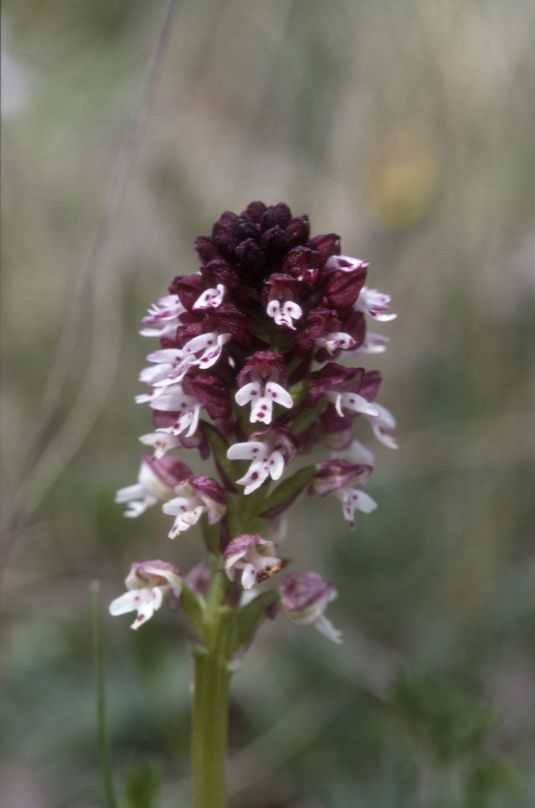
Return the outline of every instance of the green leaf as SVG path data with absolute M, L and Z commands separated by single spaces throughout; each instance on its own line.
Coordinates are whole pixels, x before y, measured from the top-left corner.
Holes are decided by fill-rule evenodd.
M 256 629 L 265 612 L 266 608 L 272 604 L 278 598 L 278 594 L 277 590 L 272 590 L 259 595 L 245 606 L 235 613 L 229 639 L 229 659 L 231 659 L 240 647 L 248 644 L 252 639 Z
M 316 475 L 317 471 L 315 466 L 307 466 L 282 482 L 267 498 L 264 503 L 261 516 L 265 518 L 273 518 L 286 509 L 313 479 Z

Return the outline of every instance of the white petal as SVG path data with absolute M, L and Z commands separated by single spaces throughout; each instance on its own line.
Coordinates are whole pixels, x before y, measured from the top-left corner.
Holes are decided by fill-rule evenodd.
M 251 441 L 247 442 L 237 443 L 229 447 L 226 457 L 231 460 L 265 459 L 267 457 L 268 451 L 264 443 L 257 441 Z
M 260 396 L 262 388 L 261 384 L 258 382 L 250 382 L 239 389 L 235 395 L 235 400 L 238 405 L 243 406 Z
M 373 465 L 375 461 L 375 458 L 372 452 L 358 440 L 354 440 L 348 450 L 348 455 L 351 462 L 355 464 L 360 464 Z
M 224 568 L 228 575 L 231 580 L 233 580 L 234 571 L 233 569 L 237 562 L 244 557 L 247 551 L 245 550 L 241 550 L 231 555 L 226 557 L 224 563 Z
M 314 625 L 317 630 L 333 642 L 338 643 L 342 643 L 342 633 L 331 624 L 330 620 L 324 615 L 322 615 L 314 621 Z
M 169 451 L 182 445 L 180 439 L 172 435 L 157 431 L 157 432 L 147 434 L 140 437 L 139 439 L 142 444 L 153 447 L 154 449 L 154 457 L 158 459 L 164 456 Z
M 286 301 L 282 308 L 284 313 L 292 319 L 298 319 L 302 317 L 303 311 L 301 307 L 296 303 L 292 301 Z
M 276 299 L 272 299 L 267 303 L 266 311 L 267 315 L 273 318 L 280 313 L 281 308 L 280 301 Z
M 137 610 L 137 605 L 139 601 L 139 590 L 134 590 L 125 593 L 112 601 L 109 606 L 109 613 L 113 616 L 118 616 L 133 611 Z
M 271 399 L 264 396 L 262 396 L 254 402 L 251 408 L 250 421 L 254 423 L 259 421 L 265 424 L 270 424 L 272 419 L 272 413 L 273 407 Z
M 205 334 L 201 334 L 193 338 L 186 342 L 183 348 L 183 354 L 195 354 L 205 350 L 214 346 L 217 344 L 217 332 L 210 332 Z
M 278 451 L 274 451 L 270 456 L 268 461 L 269 465 L 269 474 L 273 480 L 278 480 L 281 476 L 284 470 L 285 465 L 283 455 Z
M 147 357 L 148 361 L 156 363 L 166 363 L 174 365 L 183 357 L 183 350 L 170 348 L 168 349 L 163 349 L 150 353 Z
M 193 309 L 202 309 L 217 308 L 221 303 L 226 290 L 223 284 L 218 284 L 216 288 L 209 288 L 202 293 L 193 305 Z
M 163 512 L 168 515 L 178 516 L 194 508 L 199 503 L 196 499 L 192 497 L 179 496 L 174 498 L 163 504 L 162 509 Z
M 165 378 L 166 374 L 173 369 L 173 365 L 169 364 L 156 365 L 158 364 L 144 368 L 139 374 L 139 380 L 144 383 L 151 385 Z
M 386 349 L 390 340 L 389 338 L 375 332 L 367 331 L 364 343 L 359 347 L 355 353 L 379 354 L 383 353 Z
M 398 448 L 397 442 L 393 436 L 387 433 L 380 422 L 372 423 L 373 431 L 377 439 L 384 445 L 389 448 L 394 449 Z
M 241 579 L 242 586 L 246 590 L 253 588 L 256 583 L 256 573 L 254 568 L 252 564 L 245 564 L 243 568 Z
M 364 513 L 371 513 L 377 508 L 377 504 L 373 498 L 363 491 L 359 489 L 350 489 L 349 494 L 348 502 L 350 502 L 352 507 Z
M 268 463 L 264 460 L 254 460 L 248 470 L 245 476 L 236 481 L 239 484 L 245 486 L 244 495 L 248 495 L 261 486 L 268 477 L 269 475 L 269 468 Z
M 293 405 L 293 401 L 289 392 L 279 384 L 270 381 L 266 385 L 265 390 L 265 394 L 275 402 L 286 408 L 291 408 Z
M 144 488 L 139 484 L 135 484 L 119 489 L 116 493 L 115 498 L 115 502 L 121 504 L 128 502 L 134 499 L 138 499 L 143 497 L 145 493 Z
M 378 411 L 376 407 L 365 399 L 363 396 L 355 393 L 344 393 L 342 396 L 342 406 L 352 411 L 369 415 L 374 416 L 378 415 Z

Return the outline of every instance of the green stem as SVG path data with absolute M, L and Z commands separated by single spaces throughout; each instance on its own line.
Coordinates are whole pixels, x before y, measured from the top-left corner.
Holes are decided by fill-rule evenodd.
M 226 585 L 221 573 L 216 571 L 208 599 L 205 628 L 205 649 L 194 650 L 194 687 L 192 737 L 192 754 L 194 801 L 195 808 L 225 808 L 226 800 L 225 765 L 227 744 L 228 698 L 230 676 L 227 657 L 230 621 L 228 608 L 220 606 Z
M 115 798 L 109 740 L 107 728 L 102 644 L 100 589 L 98 581 L 93 581 L 91 586 L 92 592 L 93 618 L 93 646 L 96 692 L 97 725 L 98 733 L 98 741 L 104 796 L 104 805 L 108 808 L 116 808 L 117 803 Z

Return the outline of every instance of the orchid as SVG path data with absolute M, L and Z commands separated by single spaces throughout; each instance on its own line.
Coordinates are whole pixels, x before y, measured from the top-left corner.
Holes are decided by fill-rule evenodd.
M 276 531 L 292 536 L 290 505 L 304 494 L 338 500 L 346 521 L 354 528 L 356 513 L 370 514 L 378 505 L 365 489 L 373 471 L 375 456 L 361 441 L 360 425 L 367 420 L 380 444 L 395 449 L 393 414 L 377 400 L 382 379 L 379 372 L 354 365 L 365 355 L 383 353 L 389 340 L 367 329 L 368 320 L 380 323 L 393 320 L 389 296 L 366 285 L 369 263 L 341 253 L 340 237 L 332 233 L 311 237 L 307 215 L 293 217 L 288 205 L 253 202 L 240 214 L 224 212 L 208 235 L 197 238 L 195 246 L 200 266 L 190 274 L 177 276 L 143 319 L 141 334 L 161 341 L 147 356 L 147 365 L 138 376 L 145 389 L 135 399 L 152 413 L 153 427 L 139 441 L 153 451 L 142 458 L 137 483 L 117 491 L 116 501 L 127 506 L 124 516 L 135 517 L 156 504 L 174 520 L 167 535 L 173 539 L 186 533 L 194 545 L 201 535 L 205 556 L 183 577 L 171 561 L 135 562 L 126 580 L 127 591 L 110 604 L 111 615 L 138 612 L 132 628 L 143 626 L 164 603 L 176 610 L 192 644 L 196 694 L 193 721 L 195 808 L 223 807 L 226 704 L 229 677 L 264 619 L 280 614 L 295 625 L 312 625 L 333 642 L 341 642 L 342 636 L 325 615 L 336 594 L 335 586 L 314 572 L 282 572 L 293 561 L 281 556 L 274 537 Z M 186 451 L 196 451 L 207 467 L 194 471 L 179 458 Z M 309 456 L 314 449 L 324 453 L 315 463 Z M 217 704 L 205 695 L 219 693 Z M 278 584 L 265 589 L 272 577 Z

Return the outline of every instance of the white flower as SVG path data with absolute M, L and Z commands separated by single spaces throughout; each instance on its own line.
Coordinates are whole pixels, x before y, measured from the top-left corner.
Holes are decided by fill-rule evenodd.
M 139 471 L 137 484 L 119 489 L 116 494 L 115 502 L 128 505 L 124 515 L 130 518 L 134 518 L 140 515 L 148 508 L 172 496 L 176 485 L 181 481 L 189 470 L 185 465 L 175 458 L 169 457 L 156 458 L 155 456 L 145 455 L 142 460 Z
M 277 325 L 285 326 L 295 331 L 295 326 L 292 321 L 302 318 L 303 310 L 298 304 L 291 300 L 287 300 L 282 302 L 275 298 L 268 302 L 266 309 L 267 315 L 273 319 Z
M 190 339 L 182 348 L 166 348 L 150 353 L 147 358 L 149 362 L 154 363 L 154 367 L 143 368 L 139 376 L 139 380 L 155 387 L 163 387 L 181 382 L 191 366 L 197 366 L 202 369 L 206 369 L 216 364 L 220 357 L 224 345 L 232 336 L 227 333 L 209 332 Z M 150 400 L 150 396 L 138 396 L 136 400 L 140 402 Z
M 181 384 L 179 383 L 165 388 L 158 388 L 151 394 L 144 394 L 136 397 L 137 403 L 149 402 L 151 408 L 163 412 L 178 413 L 176 421 L 171 426 L 158 429 L 157 431 L 176 436 L 183 434 L 187 437 L 191 437 L 197 429 L 201 410 L 201 405 L 196 397 L 185 393 Z
M 206 310 L 212 308 L 218 308 L 222 303 L 226 290 L 225 286 L 222 284 L 218 284 L 215 288 L 206 289 L 199 297 L 193 305 L 193 309 Z
M 132 629 L 136 629 L 153 616 L 154 612 L 162 606 L 163 602 L 167 599 L 171 606 L 175 606 L 182 589 L 182 582 L 179 569 L 172 564 L 157 560 L 152 561 L 136 562 L 132 564 L 130 572 L 125 581 L 127 592 L 112 601 L 109 607 L 110 614 L 114 616 L 120 615 L 133 611 L 137 611 L 137 616 L 131 626 Z
M 237 483 L 245 486 L 243 494 L 247 495 L 258 489 L 269 476 L 273 480 L 278 480 L 284 471 L 285 461 L 282 453 L 274 448 L 270 441 L 255 440 L 247 442 L 233 444 L 227 451 L 227 458 L 231 460 L 253 460 L 247 472 Z
M 362 396 L 354 392 L 338 392 L 334 390 L 325 392 L 325 397 L 335 405 L 336 412 L 342 417 L 344 416 L 343 408 L 356 413 L 361 413 L 375 417 L 378 413 L 376 406 L 368 401 Z
M 315 340 L 316 346 L 324 348 L 328 353 L 332 355 L 339 350 L 348 350 L 355 346 L 355 339 L 349 334 L 345 332 L 331 332 Z
M 273 403 L 277 403 L 286 408 L 291 408 L 293 405 L 293 400 L 289 392 L 281 385 L 273 381 L 269 381 L 265 384 L 260 380 L 249 382 L 239 389 L 235 396 L 235 400 L 238 405 L 243 406 L 252 403 L 250 415 L 250 420 L 252 423 L 259 422 L 266 424 L 270 424 L 272 419 L 273 409 Z
M 236 580 L 239 574 L 241 584 L 245 590 L 249 590 L 257 583 L 264 581 L 280 570 L 283 565 L 282 560 L 276 556 L 276 546 L 273 541 L 267 540 L 258 535 L 245 534 L 232 540 L 227 546 L 224 553 L 224 568 L 230 580 Z
M 395 428 L 396 422 L 392 413 L 385 407 L 379 404 L 374 404 L 377 414 L 374 416 L 367 412 L 366 416 L 371 425 L 376 438 L 387 447 L 393 449 L 397 449 L 398 445 L 394 437 L 388 433 Z
M 387 294 L 381 292 L 375 289 L 370 289 L 364 286 L 360 292 L 354 307 L 358 311 L 360 311 L 378 321 L 387 322 L 396 318 L 397 314 L 391 312 L 390 307 L 391 297 Z
M 204 513 L 206 512 L 209 524 L 215 524 L 222 518 L 226 511 L 226 498 L 223 490 L 213 479 L 206 477 L 190 477 L 175 488 L 176 497 L 165 503 L 162 508 L 163 512 L 176 517 L 173 525 L 169 533 L 169 538 L 173 539 L 196 524 Z
M 149 308 L 148 313 L 142 320 L 143 325 L 147 326 L 140 331 L 141 335 L 151 337 L 160 337 L 173 336 L 180 322 L 180 316 L 185 310 L 178 296 L 173 294 L 165 296 L 161 298 Z
M 377 508 L 377 504 L 373 498 L 359 488 L 346 486 L 331 493 L 342 502 L 343 511 L 344 517 L 351 527 L 355 527 L 354 515 L 355 509 L 367 514 L 372 512 Z

